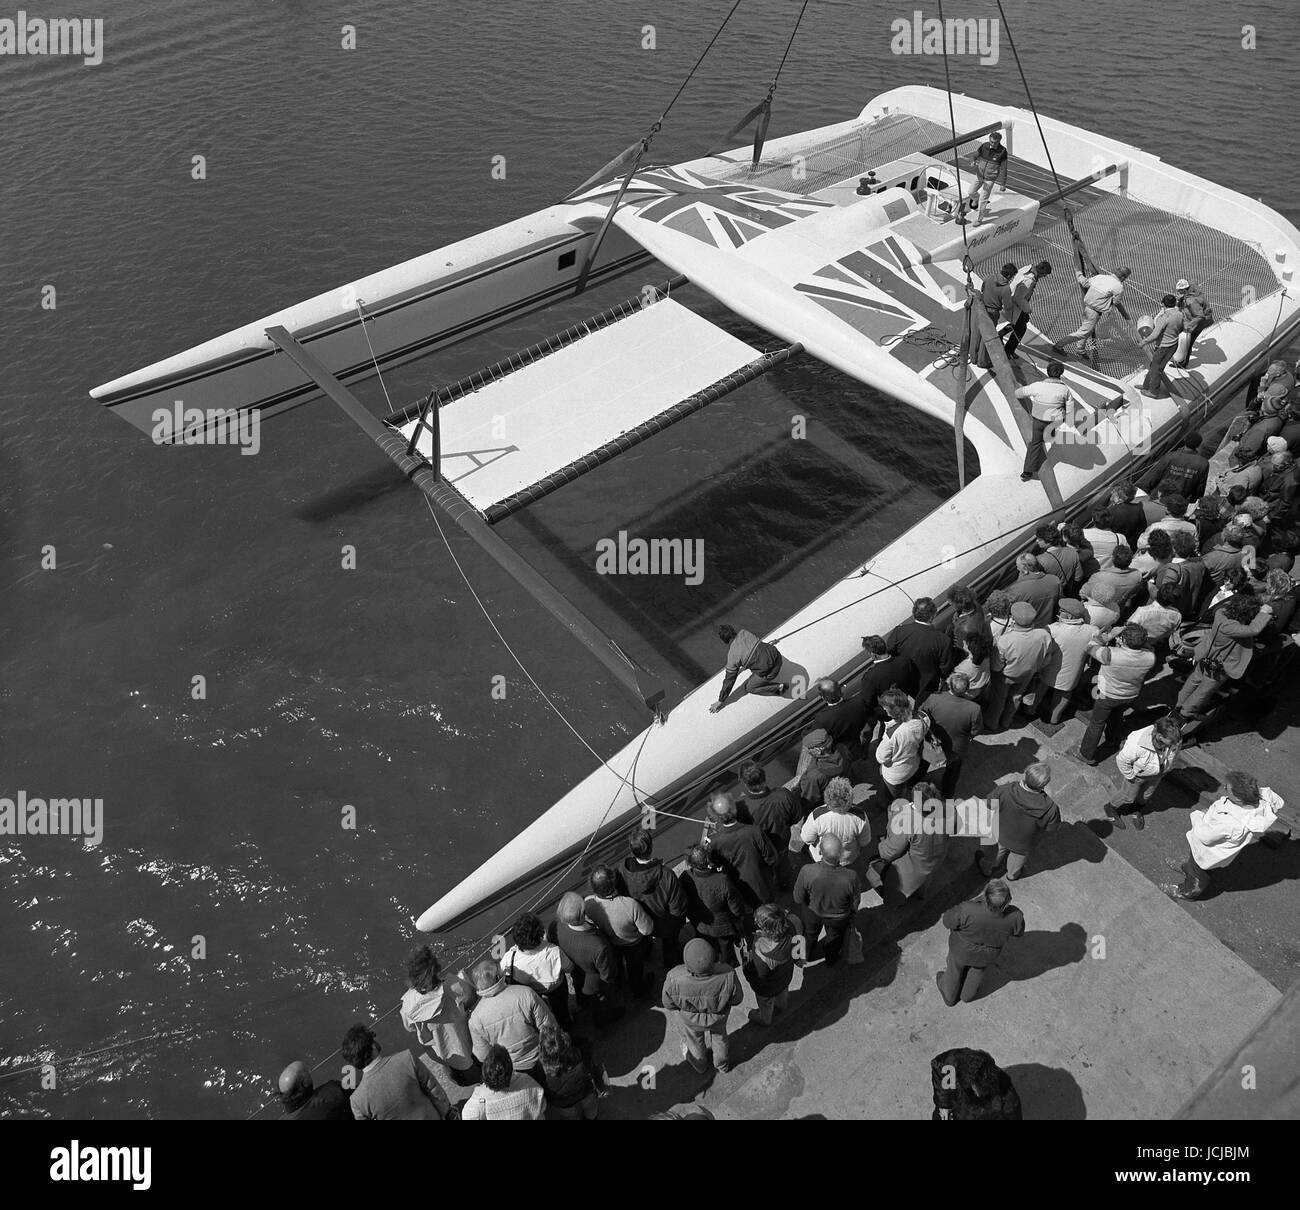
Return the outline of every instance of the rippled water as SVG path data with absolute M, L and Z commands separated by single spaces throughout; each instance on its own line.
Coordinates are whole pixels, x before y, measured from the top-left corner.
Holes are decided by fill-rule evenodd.
M 349 1023 L 392 1007 L 412 917 L 590 769 L 591 758 L 526 688 L 494 702 L 489 678 L 513 669 L 458 576 L 421 500 L 327 403 L 304 407 L 263 430 L 263 450 L 159 449 L 86 398 L 88 387 L 316 292 L 550 203 L 637 136 L 660 111 L 729 4 L 686 0 L 361 6 L 328 0 L 166 6 L 119 0 L 107 21 L 104 64 L 2 59 L 5 401 L 0 417 L 4 668 L 1 794 L 102 797 L 107 831 L 98 850 L 67 838 L 1 842 L 0 1111 L 38 1116 L 249 1115 L 267 1100 L 270 1077 L 292 1056 L 325 1057 Z M 631 648 L 684 688 L 706 674 L 717 654 L 705 628 L 721 610 L 766 629 L 952 491 L 951 434 L 807 359 L 749 386 L 507 523 L 507 536 Z M 1295 213 L 1300 176 L 1280 121 L 1293 95 L 1294 14 L 1288 0 L 1258 0 L 1259 50 L 1241 51 L 1239 11 L 1200 1 L 1152 14 L 1120 0 L 1007 6 L 1040 106 Z M 943 83 L 939 60 L 891 56 L 889 22 L 914 8 L 814 0 L 778 92 L 773 135 L 849 118 L 875 93 L 908 82 Z M 641 721 L 585 655 L 505 579 L 462 543 L 456 552 L 530 670 L 598 750 L 615 750 Z M 748 0 L 657 138 L 657 159 L 697 155 L 763 95 L 797 4 Z M 663 580 L 614 585 L 591 575 L 595 539 L 618 530 L 706 536 L 712 573 L 697 590 Z M 623 296 L 621 288 L 385 378 L 397 403 Z M 997 66 L 954 63 L 954 88 L 1019 104 L 1022 92 L 1004 41 Z M 825 440 L 794 456 L 783 437 L 793 411 L 811 416 Z M 996 15 L 993 3 L 972 3 L 948 16 Z M 338 47 L 344 23 L 357 23 L 357 50 Z M 190 180 L 191 156 L 207 157 L 207 181 Z M 42 1089 L 39 1063 L 54 1064 L 57 1088 Z M 57 310 L 39 308 L 44 285 L 56 286 Z M 341 568 L 343 545 L 357 547 L 358 569 Z M 490 179 L 494 155 L 506 156 L 507 179 Z M 656 25 L 655 51 L 640 49 L 645 24 Z M 372 383 L 360 392 L 378 411 L 383 393 Z

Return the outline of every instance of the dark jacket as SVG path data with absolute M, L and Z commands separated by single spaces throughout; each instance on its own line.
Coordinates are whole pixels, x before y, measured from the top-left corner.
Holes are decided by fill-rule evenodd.
M 814 758 L 801 777 L 798 787 L 800 797 L 805 807 L 812 807 L 822 804 L 825 787 L 833 777 L 849 776 L 853 764 L 847 746 L 839 743 L 830 751 Z
M 1147 526 L 1146 515 L 1142 505 L 1134 501 L 1124 504 L 1109 506 L 1113 529 L 1124 536 L 1130 548 L 1136 549 L 1138 539 Z
M 728 874 L 720 870 L 708 870 L 702 871 L 687 869 L 681 877 L 681 884 L 687 896 L 687 917 L 700 935 L 707 937 L 728 938 L 738 937 L 742 931 L 742 918 L 746 911 L 744 899 Z
M 1056 576 L 1061 582 L 1063 592 L 1071 593 L 1081 581 L 1081 568 L 1079 554 L 1073 547 L 1063 545 L 1034 551 L 1035 556 L 1043 570 Z M 1136 533 L 1141 534 L 1143 527 L 1140 523 Z M 1139 519 L 1143 517 L 1139 508 Z
M 771 900 L 773 892 L 773 871 L 777 858 L 777 851 L 761 830 L 754 825 L 736 822 L 723 826 L 714 827 L 708 838 L 709 847 L 724 869 L 738 886 L 749 911 Z
M 1208 479 L 1210 464 L 1207 458 L 1184 447 L 1174 451 L 1159 461 L 1150 473 L 1144 477 L 1144 485 L 1148 491 L 1154 490 L 1154 494 L 1162 496 L 1176 491 L 1190 501 L 1197 501 L 1204 495 Z
M 886 833 L 879 843 L 879 857 L 892 864 L 897 879 L 899 892 L 904 896 L 911 896 L 923 888 L 933 872 L 944 864 L 950 839 L 933 815 L 919 817 L 914 804 L 906 799 L 897 799 L 891 806 L 887 818 Z
M 564 923 L 555 922 L 555 940 L 562 952 L 567 955 L 583 976 L 581 990 L 583 994 L 594 995 L 601 990 L 602 985 L 613 985 L 619 982 L 620 960 L 611 943 L 594 925 L 588 929 L 576 929 Z
M 1208 575 L 1205 566 L 1199 557 L 1171 563 L 1158 574 L 1151 595 L 1153 599 L 1160 588 L 1167 584 L 1174 585 L 1179 595 L 1174 607 L 1178 609 L 1185 619 L 1195 617 L 1199 609 Z
M 737 813 L 742 822 L 752 823 L 758 827 L 778 851 L 789 846 L 791 828 L 802 819 L 804 812 L 799 798 L 794 792 L 784 787 L 767 789 L 757 794 L 747 790 L 737 804 Z
M 905 656 L 891 655 L 876 662 L 863 673 L 860 684 L 859 696 L 868 717 L 879 717 L 877 702 L 879 695 L 889 688 L 898 688 L 915 699 L 918 688 L 918 673 L 914 664 Z
M 918 692 L 923 696 L 936 686 L 941 676 L 946 674 L 953 666 L 951 636 L 933 626 L 911 619 L 896 627 L 886 638 L 886 646 L 889 654 L 906 656 L 918 671 Z
M 958 697 L 950 692 L 932 693 L 920 706 L 929 716 L 932 723 L 931 734 L 948 757 L 963 757 L 974 737 L 983 732 L 982 711 L 978 704 L 967 698 Z
M 1029 854 L 1039 831 L 1051 831 L 1060 825 L 1060 812 L 1053 800 L 1044 792 L 1032 790 L 1022 783 L 1012 783 L 997 786 L 991 795 L 999 804 L 998 818 L 999 844 L 1015 854 L 1024 856 Z
M 1062 583 L 1058 577 L 1043 571 L 1024 574 L 1005 590 L 1011 602 L 1026 602 L 1035 610 L 1034 627 L 1046 628 L 1055 620 L 1057 603 L 1061 597 Z
M 619 893 L 632 897 L 657 921 L 686 915 L 687 897 L 676 875 L 657 858 L 643 863 L 630 856 L 614 871 Z
M 942 919 L 944 926 L 950 930 L 949 946 L 950 954 L 957 964 L 964 967 L 985 967 L 993 964 L 1007 941 L 1024 933 L 1025 923 L 1022 911 L 1011 905 L 1003 913 L 994 913 L 981 899 L 960 903 L 946 912 Z
M 350 1094 L 344 1091 L 339 1081 L 334 1080 L 315 1087 L 306 1098 L 295 1103 L 293 1108 L 286 1107 L 281 1120 L 344 1120 L 351 1121 L 355 1119 L 350 1106 Z
M 799 872 L 793 892 L 794 902 L 808 909 L 821 919 L 842 919 L 856 913 L 860 894 L 859 877 L 852 868 L 838 865 L 831 866 L 821 861 L 804 866 Z
M 812 720 L 811 729 L 821 728 L 826 730 L 834 744 L 856 745 L 867 720 L 867 709 L 859 695 L 851 695 L 838 703 L 824 707 Z
M 1022 1110 L 1019 1096 L 1007 1073 L 998 1066 L 987 1052 L 966 1048 L 945 1051 L 931 1060 L 934 1109 L 932 1119 L 940 1119 L 940 1109 L 949 1111 L 949 1120 L 1022 1120 Z

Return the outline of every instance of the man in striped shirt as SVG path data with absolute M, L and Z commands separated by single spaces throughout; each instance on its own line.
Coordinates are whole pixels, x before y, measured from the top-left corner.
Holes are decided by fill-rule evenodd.
M 1006 337 L 1005 350 L 1009 359 L 1015 358 L 1018 345 L 1024 337 L 1032 309 L 1031 302 L 1037 285 L 1041 279 L 1053 271 L 1050 261 L 1043 260 L 1036 264 L 1023 267 L 1011 281 L 1012 305 L 1009 314 L 1011 326 Z
M 1149 336 L 1140 342 L 1143 347 L 1151 350 L 1151 360 L 1148 371 L 1140 390 L 1143 395 L 1154 398 L 1169 398 L 1171 393 L 1164 375 L 1165 368 L 1176 352 L 1179 339 L 1183 331 L 1184 319 L 1183 313 L 1177 308 L 1175 295 L 1167 294 L 1162 297 L 1162 308 L 1155 317 L 1153 330 Z

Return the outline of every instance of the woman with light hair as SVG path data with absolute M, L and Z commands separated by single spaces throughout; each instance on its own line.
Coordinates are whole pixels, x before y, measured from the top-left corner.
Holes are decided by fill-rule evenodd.
M 881 695 L 879 701 L 889 719 L 875 753 L 886 789 L 895 797 L 902 795 L 921 770 L 921 748 L 928 729 L 925 720 L 918 716 L 910 698 L 898 689 L 890 689 Z
M 846 777 L 836 777 L 826 784 L 823 804 L 809 815 L 800 832 L 800 840 L 809 846 L 813 861 L 822 861 L 820 840 L 828 834 L 836 836 L 841 841 L 842 849 L 839 865 L 852 865 L 860 856 L 863 832 L 869 833 L 869 826 L 864 818 L 852 812 L 853 792 L 851 782 Z

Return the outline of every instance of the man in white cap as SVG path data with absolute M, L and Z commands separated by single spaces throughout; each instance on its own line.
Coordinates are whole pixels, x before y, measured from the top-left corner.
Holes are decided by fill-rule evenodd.
M 1008 159 L 1008 152 L 1002 144 L 1002 135 L 1000 131 L 993 131 L 986 142 L 980 145 L 972 159 L 972 167 L 979 181 L 979 203 L 975 218 L 976 223 L 984 221 L 987 204 L 996 184 L 1000 192 L 1005 193 Z
M 1183 277 L 1176 282 L 1175 291 L 1177 305 L 1184 318 L 1185 347 L 1180 341 L 1176 357 L 1170 364 L 1179 368 L 1186 368 L 1195 342 L 1200 333 L 1214 321 L 1213 312 L 1203 292 Z
M 1085 290 L 1083 320 L 1075 332 L 1053 343 L 1052 350 L 1058 354 L 1063 353 L 1066 345 L 1084 341 L 1085 352 L 1095 349 L 1096 340 L 1095 333 L 1100 322 L 1118 303 L 1124 291 L 1124 283 L 1131 274 L 1131 269 L 1121 265 L 1113 273 L 1099 272 L 1090 278 L 1076 271 L 1076 279 Z

